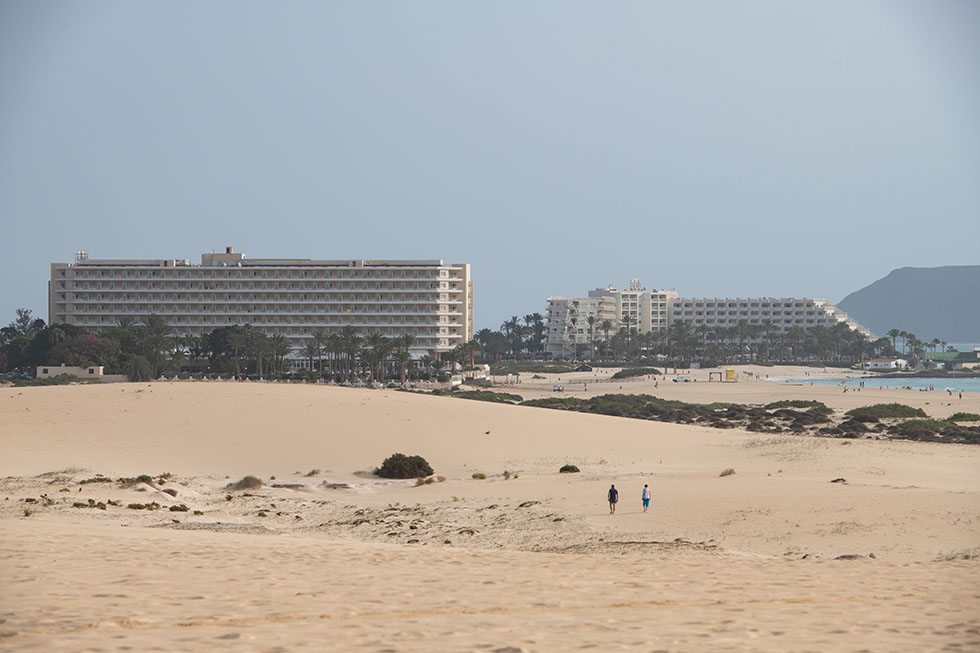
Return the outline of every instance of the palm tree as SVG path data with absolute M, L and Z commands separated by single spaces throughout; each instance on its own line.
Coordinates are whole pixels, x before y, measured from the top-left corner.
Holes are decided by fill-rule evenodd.
M 605 319 L 601 321 L 599 326 L 600 330 L 604 333 L 604 340 L 608 342 L 610 335 L 609 335 L 613 328 L 613 323 L 610 319 Z
M 167 345 L 168 341 L 167 337 L 171 330 L 162 316 L 151 314 L 147 318 L 144 326 L 137 328 L 136 338 L 144 356 L 150 361 L 152 368 L 152 378 L 156 378 L 160 375 L 161 352 Z
M 431 367 L 435 374 L 437 379 L 442 369 L 445 365 L 445 361 L 439 358 L 431 359 L 430 363 Z
M 802 356 L 802 351 L 801 342 L 805 336 L 805 332 L 803 328 L 797 325 L 794 325 L 788 330 L 787 335 L 792 347 L 793 356 L 798 360 L 800 360 Z
M 911 334 L 903 330 L 898 334 L 903 340 L 903 351 L 902 349 L 903 356 L 906 352 L 908 342 L 910 338 L 913 334 Z
M 770 352 L 772 340 L 772 331 L 776 323 L 771 319 L 766 319 L 761 323 L 765 332 L 765 350 L 766 360 L 771 360 L 771 356 Z
M 323 372 L 322 367 L 322 357 L 328 337 L 326 333 L 321 329 L 316 329 L 312 334 L 312 341 L 317 347 L 317 352 L 318 372 L 321 377 Z
M 253 333 L 251 345 L 253 353 L 256 358 L 256 371 L 260 380 L 264 378 L 264 371 L 263 360 L 272 350 L 272 345 L 269 338 L 263 333 L 257 331 Z
M 247 332 L 242 329 L 236 329 L 229 335 L 229 340 L 232 347 L 235 364 L 236 373 L 236 377 L 241 376 L 241 370 L 240 366 L 241 352 L 247 347 L 249 339 Z
M 536 312 L 531 314 L 525 315 L 523 319 L 525 326 L 530 328 L 532 334 L 530 341 L 533 345 L 533 350 L 539 352 L 543 349 L 543 340 L 545 328 L 544 320 L 544 316 Z
M 290 351 L 290 346 L 285 336 L 280 333 L 276 333 L 269 338 L 270 347 L 270 351 L 273 357 L 273 374 L 281 373 L 284 366 L 284 362 Z
M 368 359 L 373 365 L 371 371 L 371 382 L 379 379 L 383 381 L 383 365 L 384 359 L 388 352 L 390 344 L 388 339 L 379 331 L 374 331 L 367 334 L 365 338 L 365 342 L 370 348 Z
M 335 376 L 337 372 L 337 365 L 343 350 L 343 342 L 340 335 L 332 332 L 327 337 L 325 345 L 326 350 L 330 355 L 330 364 L 331 374 Z
M 136 321 L 132 317 L 128 316 L 122 316 L 117 318 L 116 322 L 119 328 L 129 331 L 132 331 L 136 325 Z
M 429 371 L 432 367 L 434 360 L 430 355 L 426 354 L 419 358 L 418 362 L 424 374 L 428 374 Z
M 487 328 L 484 328 L 475 333 L 475 338 L 479 343 L 485 355 L 489 352 L 491 340 L 493 339 L 495 333 L 499 333 Z M 485 356 L 483 360 L 486 360 Z
M 168 351 L 170 355 L 171 364 L 175 367 L 177 373 L 180 373 L 181 362 L 188 350 L 188 339 L 178 334 L 170 335 L 169 341 L 170 345 Z
M 621 324 L 624 331 L 626 346 L 626 355 L 628 360 L 633 355 L 632 346 L 632 337 L 634 334 L 634 329 L 632 328 L 637 322 L 637 317 L 631 313 L 626 313 L 622 315 Z
M 897 353 L 897 348 L 896 341 L 899 336 L 902 335 L 902 331 L 896 328 L 892 328 L 887 332 L 887 336 L 892 339 L 892 347 Z
M 523 340 L 519 317 L 515 315 L 508 320 L 504 321 L 501 326 L 501 331 L 507 336 L 510 343 L 511 351 L 512 355 L 516 358 L 522 348 L 522 344 Z
M 310 340 L 303 344 L 300 349 L 304 356 L 308 361 L 309 367 L 312 372 L 314 369 L 314 360 L 320 355 L 321 349 L 314 341 Z M 237 364 L 237 357 L 236 362 Z
M 594 313 L 587 316 L 586 320 L 589 329 L 590 345 L 590 360 L 594 360 L 595 353 L 594 330 L 599 318 Z
M 399 364 L 400 378 L 401 383 L 404 385 L 406 378 L 407 367 L 411 359 L 410 349 L 414 344 L 416 339 L 414 335 L 406 333 L 394 339 L 394 344 L 396 352 L 396 358 Z
M 346 358 L 345 365 L 346 378 L 350 381 L 353 375 L 354 363 L 360 350 L 361 342 L 361 338 L 357 333 L 356 328 L 351 325 L 346 325 L 340 329 L 340 336 Z

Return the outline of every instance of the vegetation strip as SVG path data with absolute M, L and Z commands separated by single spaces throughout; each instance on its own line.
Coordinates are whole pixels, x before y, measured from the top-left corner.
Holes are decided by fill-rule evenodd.
M 751 406 L 736 404 L 692 404 L 645 395 L 608 394 L 590 398 L 553 397 L 524 401 L 519 405 L 684 424 L 697 424 L 714 428 L 738 428 L 755 432 L 800 434 L 846 438 L 869 437 L 974 444 L 980 444 L 980 426 L 968 427 L 957 425 L 950 420 L 912 419 L 927 416 L 923 411 L 899 404 L 882 404 L 855 409 L 838 418 L 832 409 L 817 401 L 792 401 L 774 402 L 765 406 Z M 883 418 L 897 420 L 889 425 L 878 421 Z

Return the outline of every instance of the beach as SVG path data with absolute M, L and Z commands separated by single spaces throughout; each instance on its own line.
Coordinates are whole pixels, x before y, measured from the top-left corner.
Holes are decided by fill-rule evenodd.
M 394 391 L 293 384 L 212 382 L 147 383 L 0 389 L 0 539 L 0 636 L 9 650 L 418 650 L 486 651 L 611 650 L 964 650 L 980 647 L 980 449 L 970 445 L 753 433 L 482 402 Z M 742 368 L 739 383 L 707 383 L 703 369 L 690 384 L 648 380 L 600 383 L 571 375 L 526 375 L 507 390 L 529 398 L 552 395 L 555 382 L 574 396 L 630 391 L 693 402 L 817 399 L 838 410 L 896 400 L 941 418 L 956 412 L 980 412 L 980 395 L 869 389 L 844 393 L 835 386 L 770 383 Z M 371 471 L 393 452 L 423 455 L 436 471 L 430 484 L 376 478 Z M 227 489 L 246 474 L 260 478 L 264 485 L 247 491 Z M 610 516 L 605 492 L 614 483 L 622 494 L 616 514 Z M 651 510 L 643 514 L 639 494 L 645 482 L 653 491 Z M 560 474 L 563 464 L 576 464 L 580 474 Z

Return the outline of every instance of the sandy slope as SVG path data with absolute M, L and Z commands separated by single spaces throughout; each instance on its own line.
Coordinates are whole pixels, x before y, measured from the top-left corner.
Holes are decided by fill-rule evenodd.
M 980 561 L 980 448 L 958 445 L 770 436 L 391 392 L 294 385 L 215 383 L 155 383 L 0 390 L 0 575 L 0 643 L 14 650 L 123 650 L 125 646 L 207 650 L 225 647 L 243 650 L 550 650 L 579 648 L 693 650 L 916 650 L 980 646 Z M 406 482 L 383 485 L 363 473 L 394 451 L 423 454 L 447 480 L 417 488 Z M 698 384 L 669 390 L 712 400 L 749 401 L 771 383 Z M 114 477 L 173 472 L 169 482 L 125 488 L 116 483 L 78 484 L 98 472 Z M 229 494 L 223 486 L 248 473 L 286 486 Z M 603 497 L 610 482 L 624 491 L 618 514 L 610 517 Z M 650 514 L 640 512 L 638 491 L 649 482 L 656 497 Z M 128 510 L 126 504 L 153 500 L 163 507 L 157 511 Z M 89 501 L 119 501 L 103 510 L 70 506 Z M 560 476 L 557 467 L 574 461 L 584 473 Z M 55 502 L 49 506 L 21 501 L 44 494 Z M 880 399 L 868 391 L 855 394 L 869 404 Z M 190 511 L 171 513 L 167 507 L 181 503 Z M 488 480 L 472 480 L 474 470 L 488 473 Z M 344 490 L 323 483 L 352 483 Z

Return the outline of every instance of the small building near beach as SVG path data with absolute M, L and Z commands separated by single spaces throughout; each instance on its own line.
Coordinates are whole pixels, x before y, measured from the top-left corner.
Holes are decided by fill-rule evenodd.
M 124 375 L 118 374 L 104 374 L 104 366 L 90 366 L 84 367 L 60 365 L 48 365 L 44 366 L 37 366 L 36 371 L 36 378 L 51 378 L 63 375 L 67 375 L 76 377 L 81 380 L 93 380 L 103 382 L 124 382 L 129 379 Z
M 980 348 L 974 348 L 973 350 L 964 352 L 956 351 L 934 352 L 924 352 L 923 357 L 925 360 L 933 365 L 940 366 L 948 370 L 962 370 L 967 366 L 976 366 L 980 365 Z
M 908 360 L 897 358 L 878 358 L 876 359 L 870 359 L 861 363 L 862 369 L 874 371 L 889 370 L 905 370 L 908 366 Z

